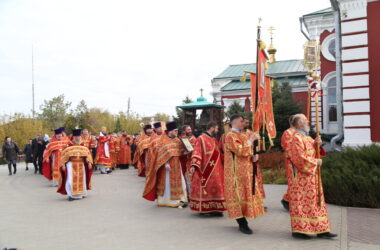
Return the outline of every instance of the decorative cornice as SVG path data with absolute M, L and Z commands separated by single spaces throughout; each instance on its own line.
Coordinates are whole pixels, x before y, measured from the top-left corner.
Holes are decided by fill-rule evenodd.
M 307 17 L 304 18 L 305 25 L 312 40 L 317 40 L 322 32 L 326 30 L 330 32 L 332 32 L 334 28 L 334 17 L 332 12 L 330 13 L 325 13 L 320 15 L 316 15 Z
M 367 0 L 338 0 L 341 14 L 341 18 L 343 21 L 367 16 Z
M 340 9 L 343 10 L 353 10 L 362 9 L 367 7 L 367 0 L 338 0 L 338 1 L 340 5 Z

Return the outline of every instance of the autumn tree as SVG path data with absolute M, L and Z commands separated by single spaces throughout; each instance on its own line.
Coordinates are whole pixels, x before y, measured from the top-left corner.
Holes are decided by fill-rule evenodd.
M 45 125 L 47 129 L 52 130 L 58 127 L 63 126 L 66 121 L 68 110 L 71 106 L 71 102 L 65 101 L 65 97 L 63 94 L 56 97 L 54 97 L 50 100 L 44 100 L 44 102 L 40 107 L 41 112 L 38 116 L 38 118 L 44 121 Z
M 127 114 L 123 112 L 119 112 L 118 118 L 119 118 L 121 126 L 121 130 L 125 130 L 127 134 L 131 135 L 134 134 L 139 133 L 141 130 L 140 124 L 142 121 L 136 113 L 130 112 L 129 112 L 128 116 Z
M 168 122 L 170 119 L 170 115 L 163 113 L 158 113 L 154 115 L 154 121 Z
M 98 134 L 101 129 L 102 126 L 105 126 L 109 132 L 114 130 L 116 121 L 115 116 L 111 113 L 109 111 L 98 108 L 90 108 L 88 112 L 88 127 L 89 131 L 95 134 Z
M 37 134 L 50 134 L 50 130 L 43 128 L 44 122 L 38 119 L 32 119 L 24 114 L 16 113 L 7 117 L 7 122 L 0 125 L 0 147 L 3 143 L 3 139 L 7 136 L 10 136 L 19 146 L 21 150 L 23 149 L 25 144 L 30 140 L 28 139 L 35 138 Z

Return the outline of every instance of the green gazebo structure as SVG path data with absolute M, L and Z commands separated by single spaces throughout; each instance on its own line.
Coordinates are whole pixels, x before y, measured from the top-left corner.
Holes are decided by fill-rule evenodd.
M 177 107 L 183 110 L 184 114 L 182 122 L 189 125 L 194 129 L 196 128 L 201 131 L 205 131 L 208 122 L 213 121 L 219 123 L 219 128 L 223 128 L 223 109 L 226 107 L 212 102 L 208 102 L 206 98 L 202 94 L 203 89 L 201 91 L 201 95 L 196 102 L 188 103 L 178 106 Z M 198 124 L 197 123 L 197 110 L 202 110 Z

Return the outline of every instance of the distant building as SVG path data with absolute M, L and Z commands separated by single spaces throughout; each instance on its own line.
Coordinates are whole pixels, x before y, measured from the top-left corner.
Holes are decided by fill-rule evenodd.
M 213 90 L 212 94 L 217 103 L 226 106 L 227 108 L 235 101 L 246 108 L 246 112 L 251 110 L 250 79 L 244 82 L 239 81 L 243 75 L 245 70 L 255 72 L 256 70 L 256 63 L 252 64 L 245 64 L 231 65 L 220 74 L 212 79 L 212 86 Z M 307 71 L 302 64 L 302 60 L 286 60 L 282 61 L 278 61 L 268 64 L 267 74 L 275 77 L 275 81 L 280 84 L 286 81 L 292 87 L 293 95 L 296 102 L 303 105 L 303 109 L 306 113 L 307 89 L 307 82 L 306 75 Z
M 322 46 L 321 57 L 321 78 L 324 86 L 323 109 L 323 121 L 324 129 L 328 131 L 335 131 L 344 137 L 344 145 L 351 146 L 369 144 L 375 142 L 380 142 L 380 29 L 380 1 L 368 0 L 341 0 L 332 2 L 332 7 L 304 15 L 302 20 L 307 30 L 308 35 L 311 40 L 319 40 Z
M 337 140 L 344 140 L 342 145 L 351 146 L 362 145 L 380 142 L 380 34 L 379 30 L 380 24 L 380 0 L 338 0 L 332 1 L 332 7 L 307 14 L 299 18 L 306 28 L 306 35 L 311 40 L 318 40 L 322 46 L 320 75 L 323 85 L 323 96 L 321 102 L 321 109 L 319 113 L 321 133 L 335 135 Z M 249 78 L 246 82 L 239 82 L 245 70 L 255 72 L 256 68 L 255 64 L 238 64 L 229 66 L 220 74 L 212 79 L 212 94 L 217 103 L 224 105 L 228 108 L 235 100 L 249 111 L 251 106 Z M 275 61 L 274 56 L 276 51 L 271 43 L 268 52 L 271 56 L 271 62 L 267 74 L 275 77 L 276 82 L 288 82 L 292 88 L 293 97 L 294 101 L 303 105 L 303 112 L 306 113 L 307 107 L 307 83 L 306 76 L 307 70 L 303 67 L 302 60 L 291 60 Z M 310 100 L 312 113 L 311 122 L 315 125 L 315 109 L 314 100 Z M 335 32 L 336 28 L 340 29 L 338 38 Z

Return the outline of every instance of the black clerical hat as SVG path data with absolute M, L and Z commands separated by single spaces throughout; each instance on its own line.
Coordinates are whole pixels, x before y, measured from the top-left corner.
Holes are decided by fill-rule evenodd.
M 166 124 L 167 131 L 171 131 L 177 129 L 178 128 L 176 123 L 173 121 L 171 122 L 170 122 Z

